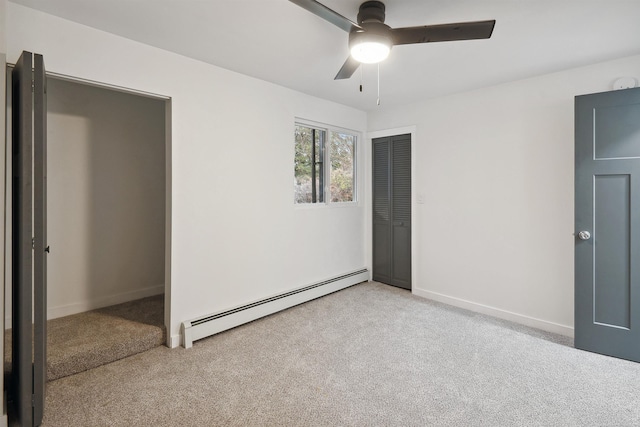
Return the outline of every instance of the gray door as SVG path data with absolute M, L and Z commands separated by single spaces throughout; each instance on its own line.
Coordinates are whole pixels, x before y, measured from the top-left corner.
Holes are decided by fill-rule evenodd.
M 373 146 L 373 256 L 373 280 L 411 290 L 411 134 L 402 135 L 373 139 Z
M 34 299 L 33 303 L 34 317 L 33 402 L 33 425 L 40 425 L 43 421 L 47 362 L 47 254 L 49 250 L 47 243 L 47 122 L 47 101 L 46 78 L 43 56 L 34 53 L 34 114 L 33 118 L 34 130 L 33 150 L 34 154 L 34 183 L 33 187 L 34 201 L 34 212 L 33 216 L 34 236 L 33 242 L 34 258 Z
M 575 263 L 575 347 L 581 349 L 640 362 L 640 88 L 575 97 L 575 222 L 576 232 Z
M 24 51 L 18 60 L 12 73 L 12 314 L 12 362 L 10 404 L 10 423 L 25 426 L 40 425 L 43 417 L 46 375 L 46 252 L 46 144 L 46 119 L 45 70 L 42 56 Z

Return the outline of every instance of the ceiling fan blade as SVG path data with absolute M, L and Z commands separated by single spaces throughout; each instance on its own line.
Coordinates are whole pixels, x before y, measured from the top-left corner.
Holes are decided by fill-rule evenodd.
M 357 61 L 350 56 L 349 56 L 335 77 L 334 80 L 342 79 L 346 79 L 350 78 L 360 65 L 360 62 Z
M 361 27 L 357 24 L 315 0 L 289 0 L 293 3 L 301 7 L 327 21 L 337 26 L 347 32 L 349 32 L 355 29 L 361 29 Z
M 392 29 L 391 33 L 394 45 L 435 42 L 480 39 L 487 39 L 491 37 L 495 24 L 496 20 L 488 20 L 486 21 L 480 21 L 413 27 L 409 27 Z

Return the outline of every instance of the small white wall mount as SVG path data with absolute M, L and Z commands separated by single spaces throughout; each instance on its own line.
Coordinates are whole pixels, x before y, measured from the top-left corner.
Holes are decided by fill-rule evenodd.
M 613 84 L 613 90 L 617 90 L 628 89 L 638 87 L 638 80 L 634 77 L 620 77 L 615 80 Z

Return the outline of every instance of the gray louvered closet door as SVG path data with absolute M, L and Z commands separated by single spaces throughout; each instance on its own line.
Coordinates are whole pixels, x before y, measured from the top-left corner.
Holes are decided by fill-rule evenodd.
M 410 134 L 373 139 L 373 280 L 411 290 L 411 141 Z

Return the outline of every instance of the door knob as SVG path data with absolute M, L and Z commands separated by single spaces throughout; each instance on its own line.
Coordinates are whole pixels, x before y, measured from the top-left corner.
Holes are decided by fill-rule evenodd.
M 578 233 L 578 237 L 582 240 L 588 240 L 592 237 L 591 236 L 590 232 L 586 231 L 581 231 Z

